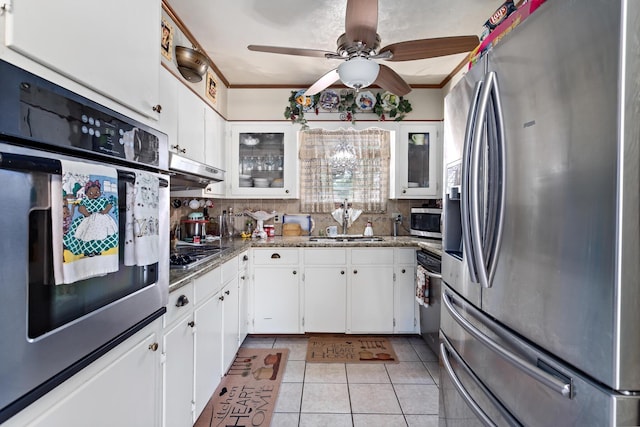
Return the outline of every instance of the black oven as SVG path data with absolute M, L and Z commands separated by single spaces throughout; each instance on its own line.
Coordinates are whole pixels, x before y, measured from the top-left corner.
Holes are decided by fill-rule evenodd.
M 0 311 L 0 424 L 164 313 L 168 298 L 169 252 L 167 149 L 166 136 L 142 124 L 0 60 L 0 231 L 0 265 L 3 307 Z M 132 197 L 144 197 L 149 216 L 129 216 Z M 125 251 L 131 239 L 152 256 Z M 71 172 L 69 167 L 82 168 Z
M 419 208 L 411 208 L 410 217 L 410 234 L 417 236 L 438 239 L 442 238 L 442 208 L 431 208 L 421 207 Z

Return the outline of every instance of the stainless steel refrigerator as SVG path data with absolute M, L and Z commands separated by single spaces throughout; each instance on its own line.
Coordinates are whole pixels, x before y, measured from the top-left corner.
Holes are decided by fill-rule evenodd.
M 445 189 L 442 271 L 443 288 L 440 339 L 441 373 L 440 426 L 500 425 L 573 426 L 640 425 L 640 32 L 640 0 L 549 0 L 504 38 L 445 97 Z

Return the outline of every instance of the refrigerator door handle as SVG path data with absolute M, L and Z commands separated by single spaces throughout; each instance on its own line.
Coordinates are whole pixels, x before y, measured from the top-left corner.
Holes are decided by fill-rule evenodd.
M 532 378 L 550 389 L 566 398 L 571 399 L 572 395 L 572 383 L 563 381 L 542 370 L 537 366 L 531 363 L 514 353 L 503 348 L 493 341 L 461 315 L 453 305 L 453 301 L 454 297 L 449 293 L 444 291 L 442 300 L 448 312 L 457 322 L 461 326 L 470 334 L 488 348 L 508 362 L 528 375 Z
M 493 147 L 503 152 L 498 158 L 500 163 L 500 177 L 501 185 L 504 185 L 504 178 L 506 171 L 504 164 L 504 128 L 502 112 L 497 85 L 497 77 L 495 72 L 489 72 L 485 77 L 483 86 L 479 101 L 477 115 L 478 128 L 474 130 L 473 140 L 471 144 L 472 149 L 470 159 L 470 174 L 471 182 L 469 191 L 470 195 L 470 229 L 471 239 L 475 243 L 472 248 L 477 267 L 478 280 L 482 287 L 491 288 L 495 271 L 498 251 L 502 233 L 503 209 L 505 201 L 504 188 L 500 188 L 501 195 L 497 222 L 498 226 L 493 236 L 486 236 L 492 241 L 483 241 L 482 237 L 481 222 L 484 216 L 480 209 L 478 195 L 481 191 L 480 182 L 480 164 L 482 144 L 482 139 L 484 134 L 485 120 L 492 98 L 494 105 L 499 104 L 499 113 L 494 109 L 498 125 L 498 147 Z M 487 227 L 493 230 L 493 224 L 487 224 Z M 490 250 L 485 256 L 485 249 Z M 488 215 L 489 218 L 494 218 L 494 215 Z M 492 163 L 489 167 L 495 167 Z
M 477 262 L 474 255 L 473 244 L 470 232 L 470 206 L 471 202 L 470 197 L 470 180 L 472 177 L 470 167 L 473 140 L 476 126 L 478 105 L 483 85 L 483 81 L 478 81 L 475 86 L 472 102 L 468 112 L 466 125 L 462 159 L 461 209 L 462 232 L 464 256 L 470 275 L 470 280 L 475 283 L 478 283 L 477 270 Z
M 490 401 L 511 426 L 522 426 L 504 406 L 482 382 L 473 372 L 462 358 L 453 347 L 447 337 L 443 336 L 440 345 L 440 354 L 445 370 L 458 392 L 462 397 L 470 408 L 485 426 L 497 426 L 491 419 L 473 399 L 473 398 L 466 389 L 454 370 L 449 359 L 450 354 L 452 357 Z

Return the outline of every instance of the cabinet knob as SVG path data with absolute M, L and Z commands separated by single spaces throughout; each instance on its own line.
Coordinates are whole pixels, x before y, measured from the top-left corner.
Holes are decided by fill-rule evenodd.
M 240 277 L 241 280 L 245 280 L 245 276 L 244 275 Z
M 219 299 L 220 301 L 224 301 L 224 296 L 220 296 Z
M 230 291 L 228 290 L 224 292 L 226 293 L 224 294 L 229 295 L 230 293 Z
M 175 150 L 179 153 L 186 153 L 186 149 L 184 148 L 180 148 L 180 147 L 177 143 L 176 145 L 172 145 L 171 148 Z
M 162 106 L 159 104 L 158 104 L 154 106 L 153 105 L 152 109 L 154 112 L 161 113 L 162 109 Z
M 290 192 L 287 188 L 285 191 L 286 194 L 289 194 Z
M 247 255 L 245 254 L 243 257 L 243 261 L 248 261 L 248 259 L 249 259 Z
M 152 351 L 154 352 L 158 350 L 159 346 L 157 342 L 153 342 L 155 343 L 150 344 L 148 348 Z
M 180 295 L 177 300 L 175 305 L 178 307 L 182 307 L 188 304 L 189 302 L 189 301 L 186 295 Z
M 353 272 L 354 274 L 358 274 L 356 273 L 359 271 L 355 270 Z
M 405 269 L 402 269 L 401 272 L 402 273 L 404 274 L 406 271 Z
M 403 189 L 402 193 L 405 194 L 406 194 L 407 190 L 406 192 L 406 189 Z
M 292 275 L 296 275 L 297 273 L 297 272 L 295 269 L 292 273 L 294 274 Z
M 345 273 L 344 269 L 343 271 L 342 269 L 340 272 L 341 275 L 344 275 Z
M 195 327 L 195 323 L 194 321 L 190 321 L 189 323 L 188 321 L 188 326 L 192 327 L 191 328 Z

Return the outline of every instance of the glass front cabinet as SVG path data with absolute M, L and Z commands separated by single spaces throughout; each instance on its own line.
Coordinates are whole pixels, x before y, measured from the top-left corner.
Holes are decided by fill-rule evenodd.
M 391 197 L 398 199 L 409 199 L 442 198 L 442 193 L 442 123 L 429 123 L 417 125 L 400 125 L 396 138 L 395 161 L 395 174 L 392 174 Z
M 297 164 L 297 131 L 291 124 L 245 123 L 233 123 L 230 127 L 231 140 L 230 163 L 227 179 L 231 195 L 247 198 L 294 198 L 298 197 L 297 182 L 298 169 Z

